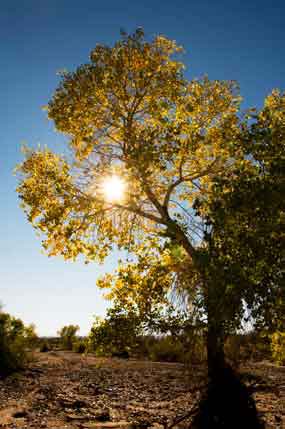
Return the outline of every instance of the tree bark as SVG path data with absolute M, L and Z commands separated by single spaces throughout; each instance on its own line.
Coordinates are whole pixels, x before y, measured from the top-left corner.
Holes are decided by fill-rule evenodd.
M 215 381 L 221 372 L 226 368 L 226 364 L 224 350 L 224 332 L 223 315 L 220 313 L 223 306 L 221 306 L 219 300 L 223 300 L 223 296 L 220 272 L 217 273 L 215 265 L 212 266 L 210 258 L 210 252 L 205 252 L 201 249 L 197 250 L 193 247 L 183 231 L 169 218 L 167 224 L 170 232 L 172 231 L 178 243 L 182 245 L 189 256 L 200 275 L 204 286 L 204 295 L 208 322 L 207 337 L 207 359 L 209 380 Z
M 226 365 L 224 349 L 224 341 L 225 335 L 223 323 L 223 315 L 219 312 L 221 312 L 221 308 L 219 305 L 218 290 L 217 285 L 213 284 L 210 281 L 207 288 L 207 300 L 206 298 L 207 306 L 206 305 L 207 313 L 208 324 L 207 335 L 207 353 L 208 375 L 210 380 L 214 381 L 221 373 L 225 369 Z
M 215 320 L 211 320 L 208 318 L 207 343 L 207 353 L 208 375 L 210 380 L 215 380 L 219 375 L 225 369 L 226 365 L 224 350 L 224 334 L 223 329 L 220 323 Z

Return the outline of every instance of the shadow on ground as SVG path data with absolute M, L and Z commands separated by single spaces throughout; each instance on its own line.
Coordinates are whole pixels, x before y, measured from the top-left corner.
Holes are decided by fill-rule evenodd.
M 232 368 L 226 367 L 217 374 L 214 379 L 210 382 L 204 395 L 201 399 L 198 411 L 191 424 L 191 429 L 244 429 L 248 428 L 253 429 L 264 429 L 264 425 L 257 413 L 255 402 L 246 386 Z

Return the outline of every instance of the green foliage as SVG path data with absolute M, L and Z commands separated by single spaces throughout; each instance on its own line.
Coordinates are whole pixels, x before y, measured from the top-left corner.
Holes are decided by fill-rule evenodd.
M 136 313 L 130 311 L 126 312 L 123 308 L 115 307 L 108 310 L 106 317 L 104 320 L 97 318 L 91 329 L 89 337 L 89 349 L 94 350 L 99 355 L 126 355 L 135 349 L 138 343 L 138 337 L 142 329 L 140 320 Z
M 78 325 L 68 325 L 66 326 L 65 326 L 60 330 L 58 332 L 61 341 L 61 345 L 64 350 L 71 350 L 73 349 L 73 345 L 77 340 L 76 334 L 79 330 L 80 329 Z
M 140 338 L 140 344 L 137 350 L 138 356 L 143 356 L 153 361 L 180 362 L 188 366 L 205 362 L 206 354 L 205 342 L 202 336 L 198 335 L 189 337 L 187 343 L 185 343 L 185 337 L 174 337 L 171 335 L 165 335 L 163 336 L 144 336 Z
M 70 145 L 73 155 L 68 162 L 47 149 L 26 152 L 26 160 L 17 168 L 21 178 L 18 190 L 23 206 L 35 228 L 45 235 L 44 246 L 51 255 L 61 254 L 69 260 L 82 253 L 88 260 L 97 259 L 102 260 L 112 249 L 114 244 L 135 251 L 134 246 L 144 245 L 144 240 L 157 236 L 163 241 L 167 237 L 184 247 L 188 257 L 195 259 L 195 244 L 199 235 L 198 219 L 191 218 L 191 208 L 197 195 L 205 195 L 211 185 L 213 174 L 222 174 L 234 154 L 237 158 L 241 152 L 236 146 L 237 138 L 240 134 L 238 112 L 240 100 L 235 82 L 213 81 L 207 79 L 187 81 L 183 75 L 183 66 L 175 57 L 181 50 L 174 42 L 160 35 L 150 42 L 146 41 L 142 30 L 137 30 L 134 35 L 125 35 L 112 47 L 97 45 L 91 53 L 90 62 L 80 67 L 73 73 L 64 74 L 60 84 L 47 108 L 49 117 L 54 121 L 57 130 L 70 136 Z M 102 180 L 116 174 L 128 185 L 123 200 L 109 201 L 102 191 Z
M 276 331 L 276 332 L 271 335 L 271 347 L 272 357 L 275 363 L 279 365 L 285 365 L 285 332 Z
M 184 362 L 189 365 L 193 365 L 201 363 L 206 361 L 207 355 L 206 341 L 205 328 L 203 330 L 199 330 L 195 331 L 195 330 L 187 336 L 187 342 L 184 341 L 183 344 L 185 353 L 184 358 Z
M 67 160 L 47 149 L 26 150 L 24 162 L 18 167 L 20 182 L 17 190 L 29 220 L 44 237 L 43 245 L 49 255 L 62 255 L 69 260 L 83 254 L 87 262 L 94 260 L 101 261 L 116 247 L 129 250 L 136 256 L 125 264 L 121 264 L 115 274 L 101 280 L 102 286 L 111 288 L 124 304 L 125 311 L 135 303 L 140 315 L 143 308 L 150 312 L 153 303 L 167 305 L 165 298 L 174 284 L 188 295 L 189 302 L 207 316 L 208 330 L 208 353 L 213 359 L 222 354 L 224 332 L 232 332 L 241 324 L 245 302 L 256 320 L 268 323 L 284 316 L 284 240 L 284 96 L 275 90 L 266 100 L 264 108 L 257 114 L 250 114 L 250 120 L 241 119 L 239 89 L 234 81 L 212 81 L 207 78 L 187 80 L 183 73 L 183 65 L 176 59 L 181 50 L 174 42 L 160 35 L 149 42 L 141 29 L 130 35 L 123 34 L 113 47 L 97 45 L 91 53 L 89 62 L 64 75 L 47 108 L 49 118 L 54 121 L 56 129 L 69 137 L 70 155 Z M 115 175 L 127 185 L 123 197 L 110 199 L 104 192 L 104 182 Z M 109 347 L 104 339 L 115 332 L 115 326 L 109 321 L 93 328 L 94 345 L 99 337 L 100 347 Z
M 266 327 L 272 330 L 284 325 L 285 305 L 284 271 L 285 261 L 285 178 L 285 94 L 274 91 L 266 98 L 264 106 L 260 112 L 249 115 L 250 122 L 249 126 L 244 125 L 244 152 L 248 157 L 235 163 L 235 168 L 229 171 L 222 177 L 216 177 L 213 182 L 211 199 L 207 201 L 196 201 L 196 211 L 207 219 L 211 232 L 206 236 L 209 252 L 208 274 L 216 283 L 216 307 L 220 306 L 220 312 L 229 331 L 237 327 L 242 321 L 244 314 L 245 302 L 247 310 L 258 328 Z
M 241 339 L 239 335 L 234 334 L 227 337 L 225 343 L 225 354 L 227 359 L 231 364 L 234 367 L 238 367 L 239 363 L 241 359 Z
M 22 369 L 28 360 L 28 355 L 27 350 L 31 348 L 35 345 L 36 336 L 33 325 L 26 327 L 21 320 L 6 313 L 0 312 L 0 374 L 5 375 L 17 370 Z
M 50 351 L 50 347 L 47 341 L 41 341 L 40 347 L 39 351 L 44 353 Z
M 79 339 L 78 339 L 73 342 L 72 350 L 74 351 L 74 352 L 82 354 L 86 352 L 87 350 L 87 340 Z
M 155 338 L 151 341 L 148 341 L 147 347 L 147 351 L 149 358 L 153 361 L 179 362 L 185 362 L 185 350 L 182 344 L 171 336 L 166 336 L 159 338 Z
M 227 356 L 231 362 L 235 363 L 237 367 L 241 362 L 247 363 L 250 359 L 255 362 L 267 360 L 271 360 L 270 335 L 265 331 L 253 331 L 245 334 L 241 334 L 231 335 L 227 341 L 226 346 Z

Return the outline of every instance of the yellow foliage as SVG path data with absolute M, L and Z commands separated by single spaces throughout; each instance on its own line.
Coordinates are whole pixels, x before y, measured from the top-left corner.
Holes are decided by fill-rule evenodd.
M 174 42 L 161 35 L 150 41 L 145 40 L 142 30 L 137 30 L 132 36 L 125 35 L 112 47 L 97 45 L 90 55 L 90 62 L 79 67 L 75 72 L 62 74 L 61 83 L 47 107 L 48 117 L 54 121 L 57 130 L 68 136 L 71 152 L 68 159 L 64 159 L 44 147 L 35 151 L 25 150 L 25 161 L 18 167 L 20 182 L 17 190 L 29 219 L 37 230 L 44 234 L 43 246 L 50 255 L 61 255 L 66 259 L 75 259 L 80 253 L 89 261 L 95 259 L 101 262 L 114 247 L 137 251 L 145 240 L 149 242 L 156 236 L 162 243 L 166 237 L 177 242 L 192 259 L 195 255 L 195 248 L 201 240 L 204 228 L 199 217 L 193 216 L 193 205 L 197 197 L 205 199 L 211 190 L 213 179 L 233 167 L 243 156 L 239 143 L 241 131 L 239 113 L 240 96 L 235 82 L 212 81 L 206 77 L 200 80 L 188 81 L 183 74 L 183 64 L 176 60 L 182 49 Z M 126 184 L 123 201 L 107 201 L 101 191 L 102 179 L 116 174 Z
M 271 347 L 272 357 L 275 363 L 279 365 L 285 365 L 285 332 L 277 331 L 275 333 L 271 335 Z

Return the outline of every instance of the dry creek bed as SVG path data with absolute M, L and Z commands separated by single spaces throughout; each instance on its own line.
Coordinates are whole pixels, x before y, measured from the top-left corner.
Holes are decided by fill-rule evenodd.
M 188 368 L 180 364 L 113 359 L 104 359 L 64 352 L 49 352 L 47 353 L 37 353 L 27 369 L 19 374 L 10 376 L 0 381 L 0 428 L 37 429 L 43 428 L 54 429 L 95 429 L 166 429 L 196 406 L 200 392 L 199 386 L 205 382 L 205 372 L 200 367 Z M 258 411 L 266 423 L 266 429 L 285 429 L 285 367 L 277 367 L 267 362 L 251 363 L 241 369 L 242 373 L 250 374 L 247 383 L 254 383 L 254 394 Z M 183 429 L 189 427 L 190 419 L 179 422 L 174 428 Z

